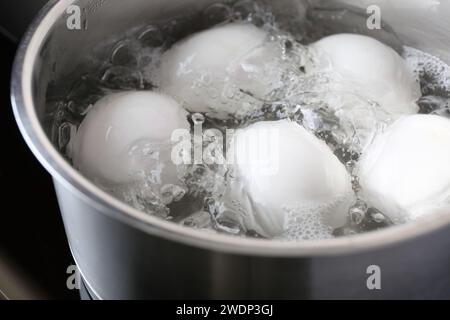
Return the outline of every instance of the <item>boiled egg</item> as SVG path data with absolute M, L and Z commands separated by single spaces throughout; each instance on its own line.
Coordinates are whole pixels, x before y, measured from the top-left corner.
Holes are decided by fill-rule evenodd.
M 315 65 L 311 68 L 313 72 L 320 72 L 334 75 L 332 88 L 337 91 L 356 94 L 377 103 L 386 112 L 393 115 L 413 114 L 418 112 L 418 106 L 416 102 L 421 96 L 420 86 L 417 80 L 400 55 L 391 48 L 375 39 L 367 36 L 354 34 L 339 34 L 326 37 L 312 44 L 311 48 L 315 51 Z
M 353 195 L 350 177 L 344 166 L 331 151 L 327 145 L 296 123 L 287 120 L 258 122 L 236 132 L 233 141 L 236 182 L 232 183 L 233 194 L 244 216 L 243 220 L 247 229 L 255 231 L 261 235 L 270 238 L 282 235 L 287 228 L 288 212 L 293 212 L 300 215 L 312 212 L 319 216 L 323 224 L 331 228 L 339 227 L 345 224 L 348 210 Z
M 414 115 L 404 117 L 398 120 L 387 129 L 384 133 L 379 135 L 363 155 L 359 164 L 359 180 L 365 198 L 370 205 L 380 210 L 395 222 L 402 222 L 415 219 L 430 214 L 450 211 L 450 119 L 434 115 Z
M 276 68 L 269 67 L 279 58 L 274 45 L 265 42 L 269 34 L 262 29 L 250 24 L 232 23 L 197 33 L 177 43 L 163 55 L 161 63 L 160 74 L 161 87 L 163 91 L 174 97 L 189 111 L 209 113 L 218 118 L 226 118 L 231 115 L 235 117 L 242 117 L 261 106 L 263 100 L 277 85 L 281 85 L 279 75 Z
M 139 91 L 131 91 L 107 95 L 94 104 L 82 122 L 72 142 L 72 149 L 71 153 L 74 166 L 84 175 L 96 182 L 104 184 L 123 184 L 133 181 L 139 173 L 155 177 L 155 183 L 166 184 L 177 184 L 176 171 L 170 157 L 170 141 L 172 133 L 178 129 L 189 130 L 190 126 L 187 120 L 187 113 L 176 101 L 169 97 L 158 93 Z

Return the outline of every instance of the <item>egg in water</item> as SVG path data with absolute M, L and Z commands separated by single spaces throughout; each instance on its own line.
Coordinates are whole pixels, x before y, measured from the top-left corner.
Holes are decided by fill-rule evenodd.
M 235 159 L 235 182 L 231 184 L 231 197 L 238 200 L 238 211 L 244 214 L 244 223 L 247 229 L 269 238 L 280 236 L 287 229 L 288 211 L 301 216 L 313 212 L 317 217 L 315 223 L 321 223 L 330 228 L 340 227 L 346 223 L 348 209 L 353 198 L 353 194 L 350 176 L 343 165 L 331 151 L 326 144 L 307 131 L 297 123 L 287 120 L 258 122 L 236 132 L 233 141 L 233 147 Z M 303 227 L 313 230 L 318 228 L 312 225 Z
M 420 85 L 402 57 L 393 49 L 373 38 L 367 36 L 355 34 L 336 34 L 322 39 L 312 44 L 311 48 L 316 52 L 316 65 L 309 71 L 335 74 L 334 82 L 331 87 L 333 90 L 362 96 L 379 104 L 382 109 L 389 114 L 396 115 L 413 114 L 418 112 L 418 106 L 416 102 L 421 96 Z M 352 108 L 351 104 L 346 108 Z
M 93 105 L 80 126 L 72 142 L 72 158 L 74 166 L 85 176 L 102 185 L 119 184 L 125 184 L 133 181 L 139 174 L 152 175 L 157 185 L 176 184 L 178 180 L 175 167 L 170 158 L 171 150 L 170 141 L 172 133 L 178 129 L 190 130 L 190 126 L 187 120 L 187 113 L 176 101 L 169 97 L 158 93 L 139 91 L 108 94 Z
M 382 134 L 378 136 L 362 157 L 359 164 L 359 179 L 364 197 L 370 205 L 380 210 L 394 222 L 398 223 L 416 219 L 429 214 L 446 212 L 450 211 L 450 119 L 434 115 L 413 115 L 399 119 Z
M 256 110 L 262 106 L 262 100 L 275 88 L 282 84 L 279 70 L 272 65 L 281 57 L 273 44 L 266 41 L 269 35 L 262 29 L 250 24 L 232 23 L 197 33 L 177 43 L 163 55 L 161 63 L 160 74 L 161 90 L 174 97 L 189 111 L 208 113 L 217 118 L 226 118 L 230 116 L 240 118 L 249 114 L 252 110 Z

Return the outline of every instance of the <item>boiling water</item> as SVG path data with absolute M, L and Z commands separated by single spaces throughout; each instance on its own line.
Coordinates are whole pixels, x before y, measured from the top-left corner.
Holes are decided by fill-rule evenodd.
M 268 41 L 276 46 L 280 59 L 276 65 L 269 65 L 264 71 L 254 70 L 256 76 L 263 77 L 271 86 L 271 94 L 262 100 L 239 91 L 226 98 L 230 99 L 255 101 L 264 107 L 258 109 L 252 108 L 252 102 L 245 111 L 245 116 L 222 121 L 197 113 L 190 115 L 191 126 L 202 126 L 203 130 L 213 128 L 225 133 L 226 129 L 237 129 L 258 121 L 288 119 L 299 123 L 326 143 L 345 166 L 352 177 L 355 200 L 348 213 L 348 224 L 334 231 L 323 225 L 319 215 L 315 213 L 316 208 L 286 208 L 288 215 L 288 226 L 280 239 L 291 240 L 321 239 L 355 234 L 386 227 L 393 223 L 375 208 L 370 208 L 359 196 L 359 187 L 355 167 L 362 151 L 368 143 L 392 121 L 377 104 L 351 92 L 332 92 L 327 88 L 329 83 L 339 81 L 331 74 L 309 74 L 304 71 L 314 62 L 314 57 L 302 43 L 309 40 L 302 27 L 294 33 L 288 33 L 281 30 L 278 22 L 268 9 L 251 1 L 239 1 L 233 5 L 217 4 L 208 7 L 196 21 L 201 21 L 192 31 L 235 21 L 243 21 L 254 24 L 270 33 Z M 186 20 L 175 19 L 162 24 L 146 26 L 133 30 L 123 38 L 116 41 L 108 40 L 109 60 L 95 60 L 98 72 L 86 74 L 73 84 L 71 89 L 64 99 L 58 99 L 49 106 L 53 141 L 70 162 L 72 157 L 71 141 L 84 117 L 95 102 L 108 93 L 126 90 L 159 90 L 158 69 L 162 54 L 177 40 L 187 35 Z M 203 164 L 178 166 L 177 174 L 181 182 L 177 185 L 166 185 L 161 188 L 154 187 L 161 170 L 156 162 L 152 172 L 141 172 L 132 184 L 113 186 L 94 181 L 100 187 L 132 206 L 144 212 L 193 228 L 239 236 L 261 237 L 254 232 L 245 228 L 241 216 L 252 213 L 245 212 L 237 201 L 227 197 L 227 187 L 236 179 L 233 167 L 226 164 L 212 165 Z M 404 48 L 404 58 L 420 80 L 423 96 L 419 102 L 421 112 L 450 116 L 450 67 L 437 58 L 412 48 Z M 158 160 L 160 151 L 141 143 L 132 148 L 130 156 Z M 360 109 L 350 114 L 330 105 L 337 106 L 345 104 L 341 101 L 343 95 L 357 104 Z M 207 75 L 203 75 L 193 86 L 193 90 L 208 90 Z M 281 81 L 274 80 L 273 74 L 281 75 Z M 363 120 L 369 123 L 365 126 L 356 126 Z M 205 147 L 209 143 L 207 136 L 204 140 Z M 171 148 L 169 144 L 160 148 Z

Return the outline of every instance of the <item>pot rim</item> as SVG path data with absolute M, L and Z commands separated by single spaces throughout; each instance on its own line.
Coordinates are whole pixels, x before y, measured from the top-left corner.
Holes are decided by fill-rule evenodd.
M 55 22 L 75 0 L 51 0 L 43 8 L 33 22 L 22 40 L 16 55 L 13 69 L 11 87 L 11 98 L 15 117 L 21 132 L 27 144 L 39 161 L 53 177 L 56 181 L 101 212 L 152 235 L 180 243 L 206 249 L 236 254 L 279 257 L 328 256 L 353 253 L 365 250 L 382 248 L 425 235 L 449 225 L 450 221 L 450 213 L 433 215 L 413 222 L 376 231 L 347 237 L 319 240 L 312 240 L 297 242 L 291 241 L 239 238 L 226 235 L 209 233 L 202 231 L 188 228 L 144 213 L 127 205 L 99 188 L 83 176 L 70 165 L 55 148 L 43 130 L 34 107 L 32 92 L 33 69 L 37 54 L 47 35 Z

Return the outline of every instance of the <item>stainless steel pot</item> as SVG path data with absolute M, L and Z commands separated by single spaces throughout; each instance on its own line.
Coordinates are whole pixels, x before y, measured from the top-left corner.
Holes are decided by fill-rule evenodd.
M 48 89 L 53 86 L 68 82 L 59 80 L 80 75 L 79 65 L 85 55 L 91 53 L 93 47 L 106 37 L 123 32 L 134 26 L 177 14 L 199 10 L 214 1 L 200 0 L 83 0 L 51 1 L 40 13 L 24 38 L 17 55 L 12 82 L 12 100 L 17 121 L 28 144 L 38 159 L 53 176 L 67 234 L 74 258 L 90 290 L 96 297 L 105 299 L 132 298 L 413 298 L 450 297 L 450 213 L 432 217 L 421 221 L 353 237 L 295 243 L 250 239 L 239 239 L 222 235 L 206 234 L 146 215 L 125 205 L 99 189 L 70 166 L 52 145 L 46 132 L 44 117 Z M 371 0 L 370 4 L 379 4 L 384 20 L 393 28 L 401 42 L 437 55 L 450 63 L 450 22 L 446 18 L 450 13 L 450 4 L 421 1 L 380 1 Z M 289 14 L 297 18 L 305 16 L 311 7 L 340 7 L 344 4 L 351 4 L 355 8 L 366 9 L 366 1 L 317 1 L 283 0 L 267 1 L 281 14 Z M 82 7 L 83 30 L 69 30 L 66 25 L 66 9 L 71 3 Z M 372 265 L 378 266 L 381 273 L 381 290 L 374 289 L 369 285 Z M 381 31 L 374 30 L 367 33 L 381 37 Z

